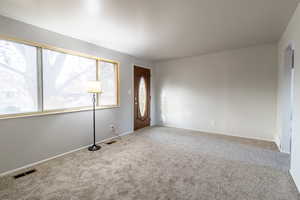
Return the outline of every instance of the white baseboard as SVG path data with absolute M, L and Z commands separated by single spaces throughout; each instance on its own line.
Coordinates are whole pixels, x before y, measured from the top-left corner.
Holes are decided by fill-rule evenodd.
M 280 152 L 282 152 L 280 139 L 277 135 L 274 140 L 274 141 L 278 148 Z
M 81 150 L 87 148 L 93 144 L 89 144 L 67 152 L 60 154 L 57 155 L 49 158 L 32 163 L 21 167 L 4 172 L 0 174 L 0 177 L 17 172 L 17 171 L 32 167 L 34 166 L 48 161 L 65 155 Z M 117 138 L 121 136 L 129 135 L 130 134 L 134 132 L 132 131 L 128 131 L 123 133 L 122 133 L 117 136 L 112 137 L 99 141 L 96 142 L 97 144 L 104 143 L 113 139 Z
M 291 152 L 287 152 L 284 150 L 283 149 L 281 146 L 281 141 L 279 137 L 277 135 L 274 140 L 274 141 L 276 144 L 280 152 L 287 154 L 291 154 Z
M 299 193 L 300 193 L 300 180 L 298 180 L 298 179 L 295 175 L 293 171 L 294 170 L 289 170 L 291 176 L 296 186 Z
M 134 132 L 135 131 L 129 131 L 125 132 L 119 135 L 120 136 L 125 136 L 130 134 Z M 116 138 L 114 137 L 110 139 Z M 117 135 L 116 137 L 118 137 Z
M 287 154 L 291 154 L 291 152 L 283 151 L 285 150 L 280 149 L 280 152 L 283 153 Z
M 188 128 L 177 127 L 173 125 L 167 124 L 163 124 L 162 126 L 166 127 L 182 129 L 188 130 L 201 132 L 205 133 L 209 133 L 213 134 L 229 136 L 238 137 L 248 139 L 260 140 L 263 141 L 272 142 L 276 143 L 274 139 L 263 138 L 255 137 L 243 136 L 235 134 L 230 133 L 211 130 L 198 129 L 194 129 Z

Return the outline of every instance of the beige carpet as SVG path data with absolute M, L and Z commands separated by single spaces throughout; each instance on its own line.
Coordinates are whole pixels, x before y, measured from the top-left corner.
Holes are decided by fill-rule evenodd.
M 178 200 L 266 200 L 293 200 L 300 199 L 295 186 L 288 172 L 289 157 L 277 151 L 273 143 L 255 141 L 231 137 L 219 136 L 184 130 L 160 127 L 144 129 L 122 139 L 109 146 L 105 144 L 99 152 L 91 152 L 83 150 L 58 158 L 36 166 L 37 172 L 33 174 L 15 180 L 10 176 L 0 178 L 0 199 L 45 200 L 124 200 Z

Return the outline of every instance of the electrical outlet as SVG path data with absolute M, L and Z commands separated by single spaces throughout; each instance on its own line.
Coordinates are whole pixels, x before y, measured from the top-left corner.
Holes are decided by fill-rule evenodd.
M 116 134 L 116 132 L 115 125 L 113 124 L 111 124 L 110 127 L 111 132 L 114 134 Z
M 213 127 L 215 127 L 216 123 L 215 120 L 211 120 L 210 122 L 210 126 Z

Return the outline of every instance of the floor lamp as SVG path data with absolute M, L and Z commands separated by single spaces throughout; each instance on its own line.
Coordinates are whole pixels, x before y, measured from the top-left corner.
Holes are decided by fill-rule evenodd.
M 101 93 L 101 85 L 100 81 L 89 81 L 88 83 L 88 87 L 87 91 L 93 95 L 92 99 L 93 101 L 93 138 L 93 145 L 88 148 L 89 151 L 96 151 L 100 149 L 102 147 L 97 145 L 96 144 L 96 140 L 95 123 L 95 113 L 96 99 L 96 95 L 100 93 Z

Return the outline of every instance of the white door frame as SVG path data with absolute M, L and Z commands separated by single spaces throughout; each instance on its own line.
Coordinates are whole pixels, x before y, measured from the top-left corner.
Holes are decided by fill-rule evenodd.
M 294 77 L 294 49 L 292 45 L 288 45 L 286 49 L 285 47 L 284 54 L 284 66 L 283 92 L 283 101 L 281 109 L 282 113 L 281 124 L 282 122 L 281 138 L 280 136 L 281 151 L 287 153 L 291 153 L 292 139 L 294 127 L 293 124 L 293 99 Z

